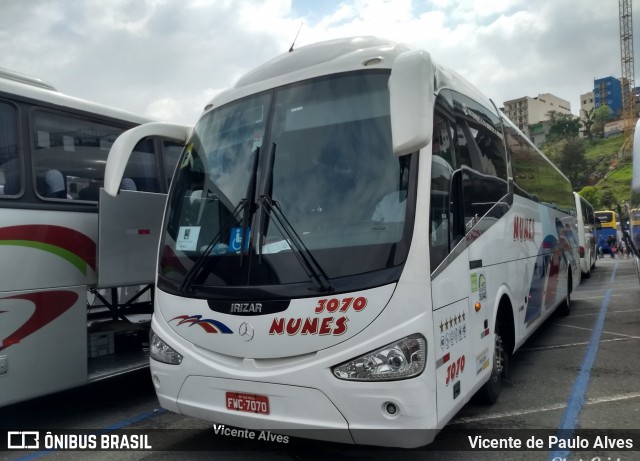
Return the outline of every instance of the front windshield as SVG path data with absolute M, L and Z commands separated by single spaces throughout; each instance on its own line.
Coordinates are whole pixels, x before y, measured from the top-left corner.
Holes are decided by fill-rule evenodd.
M 408 205 L 415 168 L 411 168 L 412 156 L 398 157 L 392 153 L 389 112 L 388 72 L 346 74 L 307 81 L 249 97 L 211 111 L 201 119 L 180 161 L 170 196 L 161 253 L 159 288 L 194 296 L 217 287 L 311 285 L 315 274 L 334 280 L 392 269 L 396 279 L 406 256 L 413 216 Z

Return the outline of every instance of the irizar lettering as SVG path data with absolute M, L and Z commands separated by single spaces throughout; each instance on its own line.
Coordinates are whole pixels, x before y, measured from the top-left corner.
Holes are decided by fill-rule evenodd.
M 230 312 L 233 313 L 262 313 L 262 303 L 231 303 L 231 307 Z

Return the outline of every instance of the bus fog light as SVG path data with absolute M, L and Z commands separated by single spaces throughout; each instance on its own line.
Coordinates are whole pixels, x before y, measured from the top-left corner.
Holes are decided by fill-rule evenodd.
M 151 330 L 150 335 L 150 357 L 157 361 L 168 364 L 179 365 L 183 359 L 182 355 L 177 352 L 173 349 Z
M 398 409 L 397 405 L 391 402 L 387 402 L 384 407 L 387 414 L 391 415 L 389 416 L 394 416 L 398 413 Z
M 425 369 L 427 350 L 426 338 L 419 334 L 414 334 L 366 354 L 332 368 L 334 376 L 340 379 L 362 381 L 374 381 L 393 380 L 410 378 L 419 375 Z

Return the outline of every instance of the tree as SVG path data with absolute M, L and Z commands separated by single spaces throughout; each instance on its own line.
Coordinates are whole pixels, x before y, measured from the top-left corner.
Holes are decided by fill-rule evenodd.
M 582 197 L 590 203 L 595 209 L 599 209 L 601 205 L 600 204 L 600 192 L 598 188 L 593 186 L 585 186 L 579 193 Z
M 594 110 L 594 125 L 592 131 L 601 137 L 605 136 L 604 135 L 604 126 L 607 122 L 611 120 L 613 115 L 611 108 L 608 105 L 604 104 Z
M 547 138 L 548 142 L 553 142 L 561 140 L 571 141 L 577 138 L 579 134 L 581 124 L 580 120 L 571 114 L 567 114 L 554 111 L 549 111 L 548 114 L 551 124 Z
M 585 156 L 585 148 L 583 140 L 579 139 L 573 139 L 564 143 L 556 160 L 557 166 L 571 182 L 574 188 L 583 186 L 586 181 L 585 174 L 587 163 Z
M 587 138 L 592 142 L 593 136 L 591 129 L 595 122 L 595 108 L 591 107 L 588 111 L 583 109 L 582 110 L 584 113 L 584 117 L 582 123 L 584 127 L 584 133 Z
M 608 209 L 613 209 L 616 205 L 617 204 L 617 200 L 615 196 L 610 188 L 604 188 L 602 189 L 601 198 L 601 205 Z

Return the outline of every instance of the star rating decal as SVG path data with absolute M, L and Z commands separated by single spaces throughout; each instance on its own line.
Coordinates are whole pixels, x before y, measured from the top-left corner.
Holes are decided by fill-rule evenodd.
M 453 327 L 463 323 L 466 319 L 466 315 L 463 311 L 462 313 L 457 315 L 451 316 L 443 321 L 440 322 L 440 331 L 441 333 L 446 331 Z

